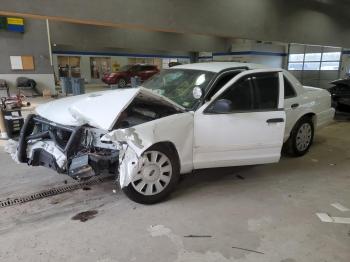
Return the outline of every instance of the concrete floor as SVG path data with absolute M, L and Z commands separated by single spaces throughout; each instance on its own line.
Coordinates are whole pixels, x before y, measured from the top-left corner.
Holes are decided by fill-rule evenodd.
M 206 170 L 186 176 L 169 200 L 161 204 L 150 206 L 139 205 L 127 199 L 118 188 L 115 194 L 112 189 L 117 188 L 112 182 L 92 186 L 90 191 L 79 190 L 27 203 L 22 205 L 0 209 L 0 261 L 117 261 L 121 262 L 128 261 L 190 261 L 201 262 L 228 261 L 291 262 L 350 261 L 350 224 L 322 223 L 314 213 L 325 212 L 333 216 L 350 217 L 350 212 L 342 212 L 329 205 L 338 202 L 350 208 L 350 196 L 349 192 L 350 180 L 350 122 L 336 122 L 318 133 L 311 151 L 305 156 L 300 158 L 291 158 L 283 157 L 280 163 L 276 164 L 247 167 Z M 14 163 L 0 146 L 0 200 L 9 197 L 64 184 L 65 180 L 72 182 L 69 178 L 43 168 L 32 168 Z M 81 211 L 95 210 L 99 213 L 93 218 L 85 222 L 72 220 L 73 216 Z M 189 235 L 203 235 L 212 237 L 185 237 Z M 248 249 L 253 251 L 242 250 L 232 247 Z

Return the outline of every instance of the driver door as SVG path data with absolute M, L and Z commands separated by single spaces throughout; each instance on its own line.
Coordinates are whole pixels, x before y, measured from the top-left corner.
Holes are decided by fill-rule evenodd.
M 274 71 L 263 69 L 245 71 L 237 75 L 220 89 L 215 95 L 198 110 L 194 114 L 194 149 L 193 154 L 194 168 L 206 168 L 271 163 L 279 161 L 282 147 L 285 125 L 284 98 L 284 89 L 283 76 L 280 71 Z M 221 106 L 215 106 L 221 103 Z

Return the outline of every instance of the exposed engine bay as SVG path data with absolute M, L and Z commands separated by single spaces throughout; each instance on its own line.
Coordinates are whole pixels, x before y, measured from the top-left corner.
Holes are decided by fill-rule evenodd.
M 178 112 L 173 108 L 153 103 L 150 104 L 148 101 L 147 105 L 142 99 L 136 99 L 127 109 L 122 112 L 117 121 L 113 129 L 126 128 L 133 127 L 133 126 L 141 124 L 174 114 Z
M 121 147 L 114 143 L 100 140 L 108 131 L 101 129 L 92 127 L 87 124 L 80 126 L 68 126 L 59 124 L 48 120 L 38 115 L 29 115 L 21 132 L 17 155 L 19 161 L 34 166 L 44 166 L 55 170 L 59 173 L 66 174 L 74 178 L 79 179 L 88 178 L 106 172 L 114 174 L 118 174 L 119 160 L 119 154 Z M 155 101 L 147 101 L 137 96 L 120 114 L 114 125 L 113 130 L 120 129 L 125 129 L 161 118 L 178 113 L 180 112 L 174 108 Z

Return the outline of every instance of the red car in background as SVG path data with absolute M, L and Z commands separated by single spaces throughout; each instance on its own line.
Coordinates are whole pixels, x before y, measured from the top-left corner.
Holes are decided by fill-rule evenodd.
M 140 78 L 142 82 L 148 79 L 155 74 L 159 72 L 159 70 L 156 65 L 144 64 L 136 64 L 134 65 L 126 65 L 124 66 L 117 72 L 106 74 L 102 77 L 102 81 L 107 84 L 109 85 L 118 84 L 118 87 L 123 88 L 127 86 L 130 82 L 132 77 L 136 77 L 136 76 Z

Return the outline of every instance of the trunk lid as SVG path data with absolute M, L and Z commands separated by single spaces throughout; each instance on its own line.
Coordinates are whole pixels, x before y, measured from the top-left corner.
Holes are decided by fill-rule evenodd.
M 85 124 L 108 131 L 112 129 L 121 113 L 135 98 L 139 97 L 147 101 L 159 103 L 159 104 L 169 106 L 181 112 L 185 112 L 184 108 L 171 100 L 148 89 L 141 87 L 137 88 L 133 88 L 121 89 L 97 92 L 76 96 L 61 99 L 44 104 L 37 107 L 36 112 L 42 117 L 59 124 L 71 126 L 79 126 Z

